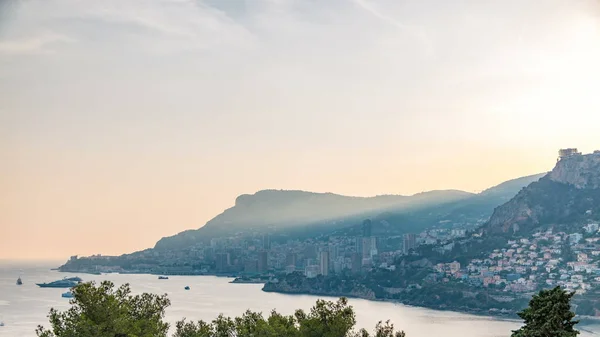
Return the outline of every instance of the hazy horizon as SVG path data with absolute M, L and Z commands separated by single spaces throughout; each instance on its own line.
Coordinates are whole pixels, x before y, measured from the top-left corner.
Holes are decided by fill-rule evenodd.
M 479 191 L 507 180 L 552 170 L 560 147 L 577 147 L 585 153 L 600 148 L 597 127 L 600 123 L 600 4 L 597 0 L 417 1 L 375 0 L 235 0 L 115 0 L 93 1 L 61 0 L 0 1 L 0 186 L 0 259 L 29 258 L 63 259 L 73 254 L 120 254 L 151 247 L 159 238 L 198 227 L 233 204 L 236 196 L 266 189 L 294 189 L 350 195 L 410 194 L 437 189 Z

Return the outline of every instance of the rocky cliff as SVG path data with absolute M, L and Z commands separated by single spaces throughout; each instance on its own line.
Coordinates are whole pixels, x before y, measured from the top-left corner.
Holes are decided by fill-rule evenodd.
M 600 152 L 594 152 L 596 153 L 585 155 L 576 155 L 565 158 L 558 162 L 553 170 L 549 173 L 548 178 L 553 181 L 574 186 L 579 189 L 587 189 L 585 188 L 595 189 L 600 188 Z
M 584 155 L 576 155 L 560 160 L 552 171 L 538 181 L 530 184 L 509 201 L 496 209 L 488 222 L 483 229 L 487 232 L 501 232 L 506 233 L 523 231 L 531 229 L 537 225 L 546 224 L 574 224 L 586 221 L 597 220 L 600 215 L 600 153 Z

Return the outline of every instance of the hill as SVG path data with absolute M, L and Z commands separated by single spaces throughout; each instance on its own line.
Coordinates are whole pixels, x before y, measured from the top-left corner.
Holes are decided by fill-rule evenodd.
M 253 232 L 274 231 L 296 237 L 301 236 L 309 237 L 337 230 L 353 230 L 352 226 L 361 223 L 364 218 L 372 218 L 376 219 L 373 230 L 380 234 L 415 232 L 443 223 L 474 223 L 487 220 L 497 206 L 507 201 L 528 184 L 539 179 L 544 174 L 538 174 L 511 180 L 490 188 L 478 194 L 455 190 L 443 190 L 424 192 L 410 196 L 396 195 L 384 195 L 372 197 L 352 197 L 329 193 L 318 193 L 302 191 L 278 190 L 264 190 L 251 194 L 244 194 L 236 198 L 234 206 L 226 210 L 209 221 L 201 228 L 187 231 L 159 240 L 154 248 L 164 250 L 184 248 L 212 238 L 242 232 Z
M 469 198 L 474 194 L 456 190 L 430 191 L 409 196 L 395 195 L 387 195 L 371 197 L 352 197 L 328 193 L 317 193 L 302 191 L 272 190 L 263 190 L 251 195 L 245 194 L 236 198 L 235 205 L 217 216 L 198 229 L 186 231 L 173 236 L 161 239 L 156 245 L 155 249 L 165 249 L 182 248 L 200 240 L 205 240 L 215 236 L 241 232 L 273 230 L 283 231 L 306 227 L 326 229 L 334 229 L 347 226 L 348 222 L 373 216 L 387 210 L 409 210 L 414 208 L 451 202 Z
M 386 231 L 390 234 L 395 233 L 419 232 L 425 229 L 438 226 L 458 224 L 477 224 L 488 220 L 496 207 L 508 201 L 529 184 L 538 180 L 543 177 L 545 173 L 510 180 L 463 199 L 430 205 L 424 205 L 408 210 L 397 210 L 381 213 L 375 219 L 376 224 L 384 223 L 388 225 L 386 230 L 381 225 L 373 227 L 376 232 Z
M 531 184 L 506 203 L 496 209 L 489 221 L 483 228 L 485 232 L 494 233 L 522 232 L 530 230 L 539 225 L 568 225 L 577 224 L 590 220 L 600 220 L 600 153 L 596 152 L 588 155 L 575 155 L 561 159 L 551 172 L 538 181 Z
M 510 200 L 495 208 L 489 220 L 477 229 L 474 236 L 452 242 L 453 248 L 451 252 L 433 253 L 432 248 L 425 246 L 419 249 L 434 262 L 450 262 L 456 260 L 463 263 L 475 258 L 481 258 L 488 255 L 492 251 L 506 245 L 507 240 L 512 240 L 529 237 L 534 233 L 552 229 L 554 233 L 562 232 L 567 233 L 580 232 L 583 225 L 600 221 L 600 152 L 586 155 L 576 155 L 564 158 L 557 162 L 552 171 L 522 189 Z

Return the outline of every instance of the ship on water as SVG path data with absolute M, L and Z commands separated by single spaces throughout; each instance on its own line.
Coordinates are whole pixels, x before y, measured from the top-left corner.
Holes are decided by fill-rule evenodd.
M 82 280 L 81 278 L 77 277 L 72 277 L 70 278 L 64 278 L 64 279 L 51 282 L 47 283 L 37 283 L 38 286 L 44 288 L 71 288 L 77 286 Z
M 16 282 L 16 285 L 22 285 L 23 283 L 21 277 L 19 277 Z

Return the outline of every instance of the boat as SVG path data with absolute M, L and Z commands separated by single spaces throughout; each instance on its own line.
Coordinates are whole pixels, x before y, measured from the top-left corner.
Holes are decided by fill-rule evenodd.
M 159 276 L 158 279 L 161 280 L 166 280 L 169 278 L 166 276 Z
M 37 283 L 38 286 L 44 288 L 71 288 L 76 286 L 80 283 L 72 280 L 64 279 L 62 280 L 55 281 L 48 283 Z
M 61 295 L 63 298 L 73 298 L 74 296 L 72 292 L 70 291 L 66 292 Z
M 3 327 L 4 325 L 4 323 L 2 322 L 0 322 L 0 327 Z
M 22 284 L 22 279 L 19 277 L 16 282 L 16 285 L 22 285 L 23 283 Z
M 185 289 L 186 290 L 190 290 L 190 287 L 189 286 L 185 286 L 184 290 Z

